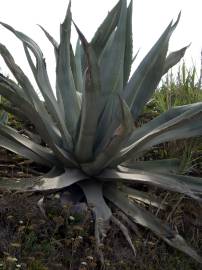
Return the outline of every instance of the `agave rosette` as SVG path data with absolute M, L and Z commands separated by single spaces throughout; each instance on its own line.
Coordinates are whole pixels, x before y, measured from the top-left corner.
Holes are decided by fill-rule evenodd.
M 49 81 L 44 58 L 39 46 L 30 38 L 7 24 L 0 23 L 22 41 L 26 56 L 44 101 L 40 98 L 29 79 L 15 62 L 12 56 L 5 46 L 0 43 L 0 53 L 18 83 L 0 75 L 0 94 L 10 102 L 15 107 L 7 106 L 7 110 L 27 119 L 33 124 L 47 146 L 43 146 L 18 132 L 4 123 L 5 115 L 1 117 L 0 132 L 0 146 L 36 162 L 50 167 L 50 172 L 40 177 L 31 179 L 0 179 L 0 187 L 25 191 L 61 191 L 74 184 L 79 185 L 82 190 L 88 203 L 95 215 L 95 232 L 98 243 L 102 240 L 106 232 L 106 226 L 111 221 L 116 223 L 121 228 L 133 250 L 135 250 L 128 234 L 127 228 L 113 215 L 108 203 L 109 201 L 124 213 L 126 220 L 134 222 L 150 229 L 170 245 L 186 253 L 201 263 L 201 257 L 190 247 L 186 243 L 182 237 L 137 203 L 137 200 L 161 208 L 161 203 L 155 198 L 138 189 L 142 185 L 147 185 L 184 194 L 198 200 L 202 191 L 201 179 L 177 174 L 179 162 L 175 160 L 138 161 L 138 158 L 155 145 L 166 141 L 202 135 L 202 102 L 173 108 L 139 128 L 134 128 L 134 122 L 138 117 L 155 90 L 162 76 L 183 57 L 187 47 L 167 55 L 169 40 L 178 23 L 180 15 L 175 23 L 171 22 L 146 56 L 139 65 L 134 74 L 130 77 L 131 66 L 133 61 L 132 38 L 132 0 L 127 7 L 127 0 L 120 0 L 107 16 L 96 32 L 90 43 L 74 23 L 79 37 L 74 54 L 70 41 L 72 19 L 69 5 L 65 19 L 60 28 L 60 44 L 41 26 L 45 34 L 54 47 L 56 62 L 56 94 Z

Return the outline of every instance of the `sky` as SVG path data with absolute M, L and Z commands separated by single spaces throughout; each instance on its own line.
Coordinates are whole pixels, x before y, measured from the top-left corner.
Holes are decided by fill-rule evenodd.
M 133 9 L 133 31 L 134 55 L 140 48 L 140 52 L 135 64 L 134 69 L 153 45 L 166 27 L 172 19 L 176 20 L 179 11 L 182 11 L 181 19 L 177 28 L 171 38 L 170 43 L 169 51 L 177 50 L 191 43 L 190 47 L 187 51 L 185 58 L 187 65 L 191 67 L 193 63 L 196 65 L 198 73 L 200 69 L 200 53 L 202 46 L 202 18 L 201 14 L 202 8 L 202 0 L 194 0 L 190 1 L 186 0 L 134 0 Z M 53 35 L 59 41 L 59 24 L 63 21 L 68 3 L 68 0 L 36 0 L 32 1 L 22 0 L 1 0 L 0 11 L 0 20 L 11 25 L 18 30 L 23 32 L 32 38 L 38 43 L 42 50 L 46 59 L 51 82 L 54 83 L 55 78 L 54 73 L 55 68 L 54 61 L 54 54 L 51 45 L 46 39 L 37 24 L 41 25 Z M 74 20 L 90 42 L 90 40 L 93 34 L 106 15 L 109 10 L 116 4 L 117 0 L 72 0 L 72 12 Z M 31 73 L 25 57 L 21 43 L 12 33 L 0 26 L 0 42 L 6 45 L 15 58 L 16 63 L 20 65 L 29 77 Z M 0 58 L 0 66 L 1 70 L 5 75 L 10 73 Z M 74 45 L 77 37 L 73 29 L 72 35 Z

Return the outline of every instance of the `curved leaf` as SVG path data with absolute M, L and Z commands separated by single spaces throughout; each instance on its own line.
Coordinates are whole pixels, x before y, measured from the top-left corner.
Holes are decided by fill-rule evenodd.
M 37 83 L 44 98 L 47 108 L 48 111 L 56 122 L 57 122 L 61 132 L 63 136 L 62 136 L 65 146 L 68 150 L 71 150 L 72 146 L 72 141 L 67 129 L 66 129 L 64 121 L 61 114 L 60 108 L 59 108 L 52 89 L 47 73 L 45 60 L 41 51 L 41 50 L 37 44 L 30 38 L 24 34 L 18 31 L 17 31 L 12 27 L 7 24 L 0 22 L 1 26 L 2 25 L 16 35 L 16 37 L 20 39 L 22 41 L 26 55 L 34 76 Z M 36 59 L 36 67 L 31 57 L 29 49 L 33 53 Z M 32 97 L 36 98 L 36 92 L 34 95 L 34 91 L 29 90 L 32 95 Z M 41 103 L 37 103 L 37 99 L 33 106 L 36 106 Z
M 99 69 L 97 59 L 93 49 L 76 25 L 75 26 L 77 31 L 82 42 L 84 50 L 86 55 L 87 63 L 87 67 L 85 77 L 85 87 L 82 99 L 82 103 L 81 120 L 78 138 L 76 145 L 75 151 L 77 158 L 80 162 L 90 162 L 93 158 L 93 150 L 96 134 L 97 126 L 100 114 L 101 109 L 100 98 L 101 87 L 99 75 Z
M 30 140 L 16 132 L 13 128 L 0 124 L 0 135 L 14 142 L 18 143 L 29 150 L 37 155 L 42 159 L 44 159 L 44 162 L 50 166 L 54 165 L 58 163 L 58 161 L 51 150 L 49 148 L 41 146 L 33 141 Z M 25 158 L 29 158 L 29 155 L 28 157 Z
M 95 174 L 99 172 L 104 168 L 108 166 L 116 153 L 118 152 L 126 138 L 129 136 L 132 131 L 134 127 L 132 116 L 131 117 L 130 111 L 126 103 L 120 97 L 120 101 L 122 113 L 122 120 L 120 126 L 116 130 L 112 137 L 103 150 L 95 159 L 96 160 L 91 163 L 85 164 L 82 165 L 83 170 L 88 173 L 91 174 Z
M 151 230 L 159 237 L 163 239 L 166 243 L 175 248 L 185 253 L 200 263 L 202 263 L 202 258 L 197 254 L 195 250 L 192 249 L 178 233 L 174 231 L 166 224 L 165 224 L 160 220 L 149 212 L 143 208 L 137 205 L 130 203 L 127 198 L 127 194 L 124 193 L 109 187 L 105 189 L 104 193 L 107 198 L 114 204 L 130 217 L 131 217 L 133 221 Z
M 57 88 L 61 96 L 64 109 L 66 126 L 67 126 L 69 131 L 72 136 L 73 140 L 75 139 L 77 128 L 77 126 L 80 114 L 80 109 L 75 87 L 74 80 L 71 67 L 71 58 L 70 45 L 71 23 L 71 15 L 70 6 L 71 2 L 70 2 L 64 22 L 61 24 L 60 33 L 60 43 L 58 49 L 58 60 L 56 68 L 56 78 Z
M 126 101 L 131 109 L 135 120 L 136 119 L 146 103 L 149 99 L 153 93 L 159 82 L 163 74 L 162 74 L 167 52 L 168 48 L 168 44 L 170 37 L 177 25 L 180 17 L 180 13 L 175 24 L 170 23 L 164 32 L 156 43 L 152 48 L 147 55 L 140 64 L 128 83 L 124 89 L 123 96 Z
M 171 53 L 167 56 L 164 66 L 163 70 L 163 74 L 167 73 L 170 68 L 171 68 L 179 62 L 184 55 L 187 49 L 190 45 L 187 46 L 177 51 Z
M 118 166 L 118 170 L 121 172 L 127 172 L 127 168 L 140 170 L 151 171 L 161 173 L 175 173 L 179 172 L 180 166 L 180 160 L 178 159 L 164 159 L 160 160 L 144 161 L 142 161 L 130 160 L 123 163 L 122 166 Z
M 121 11 L 117 27 L 112 43 L 107 43 L 108 45 L 103 54 L 100 60 L 100 72 L 102 87 L 102 92 L 105 94 L 113 94 L 117 93 L 120 94 L 123 88 L 123 74 L 125 51 L 126 40 L 126 36 L 125 31 L 126 33 L 127 10 L 126 0 L 121 0 Z
M 131 1 L 128 7 L 127 12 L 127 16 L 126 33 L 126 42 L 125 51 L 124 68 L 124 87 L 128 81 L 130 75 L 132 63 L 133 61 L 133 43 L 132 34 L 133 36 L 132 27 L 132 20 L 133 4 L 133 0 L 131 0 Z
M 92 46 L 98 58 L 98 60 L 111 34 L 114 30 L 118 23 L 119 18 L 121 9 L 121 0 L 120 0 L 114 8 L 110 11 L 101 25 L 100 25 L 93 38 L 91 41 Z
M 195 199 L 200 200 L 201 200 L 199 196 L 195 193 L 195 184 L 190 183 L 187 181 L 183 181 L 183 176 L 178 177 L 178 175 L 165 174 L 161 174 L 147 171 L 131 169 L 127 169 L 127 173 L 122 173 L 115 170 L 105 169 L 105 171 L 104 171 L 97 176 L 95 176 L 99 179 L 102 179 L 106 181 L 116 181 L 131 182 L 145 184 L 149 185 L 154 186 L 168 190 L 185 194 Z
M 57 175 L 50 173 L 47 174 L 41 177 L 29 179 L 18 179 L 0 178 L 0 188 L 5 188 L 10 190 L 29 191 L 54 191 L 66 188 L 73 184 L 86 179 L 86 176 L 79 171 L 81 170 L 73 169 L 66 169 L 61 175 L 61 173 Z

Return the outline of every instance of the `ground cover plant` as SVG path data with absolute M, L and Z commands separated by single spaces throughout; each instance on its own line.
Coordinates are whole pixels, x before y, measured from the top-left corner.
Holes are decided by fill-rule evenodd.
M 108 15 L 95 34 L 92 40 L 88 42 L 78 27 L 73 21 L 79 36 L 75 55 L 70 42 L 70 38 L 72 19 L 71 15 L 70 4 L 64 21 L 61 25 L 59 44 L 45 29 L 41 27 L 47 37 L 54 47 L 56 60 L 56 97 L 50 84 L 43 55 L 39 47 L 32 39 L 5 23 L 1 24 L 16 35 L 22 42 L 28 61 L 44 101 L 40 98 L 30 81 L 17 64 L 10 53 L 4 45 L 0 44 L 0 54 L 13 74 L 18 84 L 0 74 L 0 94 L 13 105 L 3 106 L 20 117 L 26 118 L 33 124 L 41 138 L 41 144 L 31 132 L 26 137 L 6 124 L 6 115 L 2 114 L 0 129 L 0 146 L 51 169 L 48 173 L 36 178 L 23 179 L 12 179 L 0 178 L 0 188 L 23 191 L 60 192 L 61 201 L 69 198 L 62 192 L 71 187 L 71 195 L 74 201 L 81 201 L 85 198 L 94 215 L 96 246 L 104 263 L 100 247 L 108 231 L 111 222 L 119 227 L 135 254 L 136 252 L 126 227 L 113 213 L 112 208 L 119 209 L 125 222 L 129 225 L 137 223 L 151 230 L 168 244 L 184 252 L 199 262 L 202 262 L 201 258 L 185 241 L 179 234 L 145 208 L 141 206 L 139 202 L 151 205 L 159 209 L 165 206 L 154 197 L 150 196 L 144 190 L 145 185 L 180 193 L 197 200 L 201 201 L 202 179 L 177 174 L 179 162 L 177 159 L 146 161 L 137 160 L 155 145 L 172 140 L 202 135 L 201 113 L 202 109 L 202 102 L 175 107 L 170 109 L 139 128 L 134 125 L 145 105 L 150 99 L 163 75 L 174 65 L 179 61 L 186 51 L 186 47 L 167 55 L 169 40 L 179 21 L 180 13 L 175 23 L 171 22 L 158 40 L 140 64 L 131 77 L 130 72 L 133 59 L 132 46 L 132 2 L 127 6 L 126 0 L 120 0 Z M 41 211 L 44 211 L 42 199 L 39 203 Z

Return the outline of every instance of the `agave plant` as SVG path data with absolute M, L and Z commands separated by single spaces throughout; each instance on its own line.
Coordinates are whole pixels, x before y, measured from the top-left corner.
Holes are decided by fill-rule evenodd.
M 185 241 L 180 235 L 139 204 L 138 201 L 161 208 L 163 205 L 156 199 L 141 190 L 142 184 L 181 193 L 198 200 L 202 191 L 201 179 L 188 176 L 177 175 L 178 160 L 146 161 L 138 161 L 141 156 L 155 145 L 166 141 L 202 135 L 202 103 L 182 106 L 173 108 L 139 128 L 135 128 L 134 123 L 151 97 L 161 78 L 168 70 L 179 61 L 186 51 L 186 47 L 167 55 L 169 40 L 178 23 L 180 14 L 175 23 L 171 22 L 138 67 L 134 74 L 130 76 L 131 66 L 133 61 L 132 44 L 132 2 L 127 6 L 127 0 L 120 0 L 114 8 L 110 11 L 89 43 L 74 22 L 78 35 L 78 42 L 74 53 L 70 41 L 70 37 L 72 21 L 70 3 L 65 19 L 60 28 L 60 44 L 46 30 L 41 27 L 47 37 L 54 47 L 56 62 L 56 92 L 52 89 L 47 73 L 45 60 L 39 46 L 30 38 L 7 24 L 0 22 L 3 26 L 9 30 L 22 42 L 26 56 L 42 96 L 43 101 L 39 96 L 28 78 L 14 60 L 12 56 L 5 46 L 0 43 L 0 53 L 18 83 L 0 75 L 0 94 L 9 101 L 12 106 L 5 107 L 20 117 L 24 117 L 32 123 L 45 144 L 45 147 L 27 137 L 20 134 L 14 129 L 1 122 L 0 127 L 0 146 L 8 149 L 35 162 L 48 166 L 50 171 L 41 177 L 30 179 L 0 179 L 0 187 L 16 190 L 27 191 L 62 191 L 73 185 L 78 185 L 83 192 L 89 206 L 94 214 L 95 222 L 95 235 L 98 244 L 103 240 L 111 221 L 119 226 L 131 246 L 135 251 L 126 226 L 117 218 L 113 215 L 110 205 L 114 206 L 120 210 L 123 218 L 128 224 L 137 223 L 151 230 L 170 245 L 184 252 L 198 261 L 202 262 L 200 257 Z

